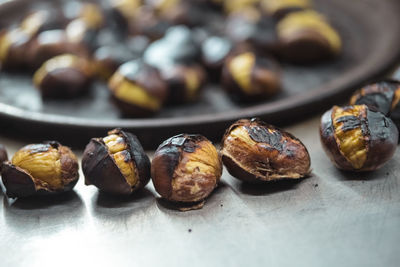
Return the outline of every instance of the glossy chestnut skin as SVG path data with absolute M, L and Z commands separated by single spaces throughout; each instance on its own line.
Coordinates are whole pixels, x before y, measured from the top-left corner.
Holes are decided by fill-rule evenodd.
M 222 72 L 222 68 L 225 60 L 228 56 L 232 49 L 233 45 L 231 41 L 226 38 L 214 36 L 210 36 L 202 44 L 201 48 L 202 52 L 202 63 L 206 68 L 208 72 L 209 77 L 214 81 L 219 81 Z
M 45 7 L 47 8 L 43 8 L 29 12 L 22 20 L 20 24 L 20 28 L 29 33 L 33 35 L 36 35 L 44 31 L 64 28 L 68 24 L 68 19 L 64 15 L 61 9 L 57 8 L 49 7 Z
M 109 132 L 107 137 L 103 138 L 93 138 L 87 146 L 83 154 L 82 163 L 82 167 L 85 178 L 85 185 L 94 185 L 102 191 L 110 194 L 119 195 L 129 195 L 138 190 L 146 186 L 150 179 L 150 160 L 149 160 L 136 136 L 128 132 L 123 131 L 118 128 Z M 110 138 L 114 138 L 110 143 L 106 143 Z M 122 170 L 124 166 L 130 170 L 127 171 Z M 123 148 L 115 149 L 118 146 L 123 146 Z M 128 180 L 131 175 L 132 179 Z M 126 167 L 128 163 L 130 166 Z
M 23 30 L 20 28 L 14 28 L 16 29 L 4 30 L 0 32 L 0 58 L 1 68 L 5 70 L 16 70 L 25 69 L 29 67 L 29 62 L 27 59 L 27 52 L 32 44 L 34 36 L 28 32 Z
M 217 151 L 210 141 L 200 135 L 196 135 L 180 134 L 169 139 L 162 143 L 156 151 L 152 163 L 151 171 L 153 183 L 157 192 L 164 198 L 170 201 L 189 203 L 202 201 L 209 196 L 218 185 L 222 172 L 222 165 L 220 157 Z
M 162 75 L 168 87 L 168 95 L 167 104 L 180 104 L 189 103 L 195 101 L 199 96 L 204 85 L 206 81 L 206 75 L 204 70 L 202 66 L 195 64 L 187 65 L 179 64 L 175 64 L 162 71 Z
M 93 63 L 95 71 L 97 76 L 104 80 L 108 80 L 117 70 L 122 64 L 128 61 L 135 59 L 135 56 L 130 50 L 123 46 L 102 46 L 95 51 L 93 55 Z
M 335 106 L 321 117 L 320 134 L 321 142 L 326 153 L 337 168 L 348 171 L 372 171 L 381 168 L 386 162 L 392 158 L 397 146 L 399 132 L 391 119 L 386 117 L 382 113 L 370 109 L 365 105 L 356 105 L 352 106 L 341 107 Z
M 396 69 L 396 70 L 391 77 L 393 80 L 400 81 L 400 67 Z
M 28 197 L 28 196 L 55 193 L 60 193 L 72 190 L 79 178 L 77 158 L 69 148 L 61 145 L 57 142 L 52 141 L 47 143 L 28 145 L 16 152 L 11 161 L 4 162 L 2 169 L 2 180 L 5 187 L 7 196 L 11 198 Z
M 32 44 L 27 52 L 27 55 L 31 69 L 35 70 L 41 66 L 44 62 L 56 56 L 64 54 L 74 54 L 83 57 L 88 58 L 89 53 L 88 49 L 84 44 L 70 41 L 64 30 L 48 30 L 40 33 L 32 42 Z
M 66 99 L 76 97 L 86 93 L 89 89 L 92 81 L 92 73 L 90 64 L 86 59 L 77 57 L 77 56 L 70 54 L 66 54 L 57 56 L 45 62 L 34 74 L 33 81 L 36 87 L 40 92 L 43 98 L 55 98 Z
M 337 32 L 328 22 L 325 17 L 312 10 L 304 10 L 290 13 L 280 20 L 276 27 L 279 41 L 279 48 L 278 52 L 279 56 L 285 60 L 295 63 L 312 63 L 332 58 L 340 53 L 342 48 L 341 39 Z
M 256 183 L 274 181 L 284 179 L 298 179 L 303 178 L 309 175 L 311 162 L 307 149 L 301 141 L 289 133 L 266 123 L 258 119 L 242 119 L 231 125 L 227 130 L 222 140 L 221 154 L 223 162 L 230 174 L 236 178 L 245 182 Z
M 362 88 L 354 93 L 350 100 L 350 105 L 359 105 L 366 104 L 370 109 L 374 109 L 381 112 L 386 116 L 390 117 L 400 130 L 400 81 L 387 80 L 367 85 Z
M 252 102 L 264 100 L 278 93 L 281 89 L 280 78 L 280 72 L 277 64 L 270 58 L 258 56 L 254 52 L 248 51 L 235 54 L 227 58 L 224 65 L 222 73 L 222 86 L 233 99 L 239 102 Z
M 123 64 L 119 68 L 109 80 L 109 88 L 116 106 L 121 110 L 124 115 L 134 117 L 144 117 L 153 115 L 161 109 L 168 95 L 168 89 L 166 83 L 162 78 L 159 71 L 155 68 L 146 64 L 142 60 L 138 59 Z

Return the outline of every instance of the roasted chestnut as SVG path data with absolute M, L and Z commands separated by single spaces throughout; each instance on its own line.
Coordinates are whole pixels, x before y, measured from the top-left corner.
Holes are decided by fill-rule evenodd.
M 35 70 L 41 66 L 44 62 L 56 56 L 64 54 L 73 54 L 77 55 L 81 57 L 88 57 L 89 53 L 88 48 L 84 44 L 70 41 L 65 31 L 63 30 L 48 30 L 40 33 L 33 41 L 31 46 L 27 52 L 28 54 L 27 56 L 30 63 L 31 68 Z
M 57 142 L 47 142 L 47 143 L 27 145 L 15 153 L 11 161 L 3 163 L 2 174 L 2 180 L 5 187 L 7 196 L 12 198 L 23 197 L 39 194 L 54 193 L 58 193 L 72 190 L 79 178 L 77 158 L 71 150 L 67 147 L 63 146 Z
M 400 130 L 400 81 L 394 81 L 388 80 L 375 83 L 371 84 L 364 87 L 358 91 L 354 93 L 350 101 L 350 105 L 359 105 L 366 104 L 370 109 L 374 109 L 381 112 L 386 116 L 390 117 Z
M 119 45 L 120 46 L 102 46 L 96 50 L 93 56 L 93 62 L 96 75 L 104 80 L 108 80 L 117 70 L 119 66 L 128 61 L 135 59 L 135 56 L 127 47 Z
M 229 54 L 232 49 L 232 43 L 228 39 L 221 37 L 213 36 L 206 39 L 202 44 L 202 61 L 203 65 L 207 68 L 210 78 L 215 81 L 219 81 L 222 71 L 222 67 L 225 60 Z
M 33 11 L 26 15 L 23 19 L 20 24 L 20 28 L 24 31 L 32 35 L 36 35 L 44 31 L 57 29 L 61 29 L 65 27 L 68 21 L 68 20 L 59 9 L 55 8 L 47 8 Z
M 292 12 L 279 21 L 277 25 L 277 31 L 279 42 L 279 55 L 286 60 L 296 63 L 310 63 L 330 58 L 340 53 L 342 45 L 340 36 L 332 26 L 327 21 L 325 17 L 312 10 L 306 10 L 304 11 Z
M 343 107 L 335 106 L 324 114 L 321 119 L 320 132 L 321 142 L 326 153 L 337 168 L 349 171 L 372 171 L 378 169 L 391 159 L 397 147 L 399 132 L 391 119 L 384 116 L 381 112 L 370 109 L 365 105 L 354 105 Z
M 260 0 L 222 0 L 224 9 L 226 13 L 230 14 L 231 13 L 237 12 L 243 10 L 247 8 L 254 8 L 258 7 Z
M 223 162 L 230 174 L 240 180 L 253 183 L 258 182 L 266 182 L 284 179 L 296 179 L 303 178 L 309 175 L 311 162 L 307 149 L 302 142 L 291 134 L 257 119 L 248 120 L 242 119 L 231 125 L 227 130 L 222 140 L 222 144 L 221 153 Z
M 261 57 L 250 51 L 248 52 L 240 53 L 227 58 L 224 65 L 222 75 L 222 84 L 224 89 L 236 100 L 240 102 L 260 101 L 272 96 L 279 92 L 281 87 L 280 82 L 280 73 L 277 65 L 273 60 L 266 57 Z
M 247 8 L 233 13 L 228 16 L 226 26 L 226 34 L 236 45 L 242 45 L 244 44 L 252 46 L 258 50 L 256 52 L 266 54 L 275 53 L 278 48 L 278 39 L 276 31 L 276 24 L 273 18 L 266 16 L 262 16 L 261 11 L 256 8 Z
M 192 31 L 188 28 L 184 26 L 174 26 L 176 27 L 171 27 L 163 38 L 159 40 L 154 42 L 148 47 L 144 53 L 144 61 L 148 64 L 161 69 L 177 63 L 184 64 L 192 64 L 199 61 L 201 57 L 201 52 L 200 47 L 197 43 L 194 35 Z
M 200 65 L 194 64 L 190 65 L 176 64 L 170 67 L 166 68 L 162 71 L 162 75 L 165 80 L 168 87 L 168 96 L 167 103 L 172 104 L 181 104 L 185 103 L 192 102 L 198 98 L 201 90 L 205 82 L 206 78 L 204 69 Z
M 138 10 L 142 5 L 142 0 L 110 0 L 110 11 L 111 21 L 115 23 L 116 23 L 116 27 L 120 30 L 127 31 L 130 23 L 136 16 L 136 14 Z
M 107 193 L 119 195 L 128 195 L 144 187 L 149 182 L 150 176 L 150 162 L 141 145 L 136 136 L 128 132 L 123 131 L 119 128 L 108 132 L 108 136 L 101 138 L 93 138 L 87 146 L 84 152 L 82 160 L 82 167 L 85 178 L 85 185 L 93 185 L 97 187 L 102 191 Z
M 288 14 L 292 12 L 299 11 L 312 8 L 312 5 L 310 0 L 262 0 L 261 2 L 261 6 L 265 11 L 268 15 L 272 16 L 277 19 L 281 19 Z
M 14 28 L 16 29 L 4 30 L 0 33 L 0 61 L 2 69 L 8 69 L 6 70 L 15 69 L 27 68 L 29 64 L 27 57 L 27 51 L 31 44 L 33 39 L 33 35 L 19 28 Z
M 138 59 L 123 64 L 119 68 L 109 80 L 109 88 L 112 94 L 113 99 L 119 109 L 127 116 L 139 117 L 143 117 L 152 115 L 160 110 L 168 95 L 167 87 L 165 82 L 157 69 L 144 63 L 142 60 Z
M 35 73 L 33 79 L 34 84 L 44 98 L 72 98 L 83 94 L 87 92 L 90 86 L 92 79 L 92 73 L 90 63 L 84 58 L 80 58 L 77 56 L 70 54 L 66 54 L 57 56 L 45 62 Z
M 203 136 L 199 135 L 180 134 L 169 139 L 162 143 L 156 151 L 153 159 L 151 168 L 152 180 L 156 190 L 162 197 L 170 201 L 190 203 L 204 201 L 218 185 L 222 172 L 222 166 L 221 159 L 216 149 L 212 143 Z

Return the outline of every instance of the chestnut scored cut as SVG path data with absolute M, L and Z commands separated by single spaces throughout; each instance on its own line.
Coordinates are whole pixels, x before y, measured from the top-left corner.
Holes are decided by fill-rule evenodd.
M 152 163 L 151 171 L 152 173 L 152 180 L 156 190 L 162 197 L 170 201 L 177 202 L 193 203 L 202 201 L 209 196 L 219 183 L 222 172 L 222 166 L 221 159 L 214 145 L 206 138 L 200 135 L 196 135 L 180 134 L 169 139 L 162 143 L 156 151 Z
M 57 142 L 52 141 L 47 143 L 39 144 L 34 144 L 28 145 L 17 151 L 10 162 L 8 161 L 3 164 L 2 173 L 2 178 L 6 191 L 7 196 L 12 198 L 25 197 L 38 194 L 55 193 L 70 191 L 77 183 L 79 176 L 78 170 L 79 168 L 76 156 L 68 147 L 63 146 Z
M 85 184 L 95 186 L 104 192 L 117 195 L 128 195 L 146 186 L 150 179 L 150 160 L 149 160 L 136 136 L 128 132 L 123 131 L 119 128 L 108 132 L 108 136 L 101 138 L 93 138 L 87 146 L 84 152 L 82 160 L 82 167 L 85 178 Z
M 222 140 L 222 144 L 221 153 L 223 162 L 230 174 L 240 180 L 247 182 L 265 182 L 283 179 L 296 179 L 303 178 L 309 175 L 311 162 L 309 154 L 306 148 L 301 141 L 292 135 L 282 130 L 257 119 L 248 120 L 242 119 L 231 125 L 227 130 Z
M 312 8 L 312 5 L 310 0 L 262 0 L 261 3 L 261 7 L 271 16 L 272 16 L 277 19 L 281 19 L 288 14 L 292 12 L 299 11 Z
M 372 171 L 380 168 L 392 157 L 396 149 L 398 140 L 398 131 L 392 120 L 386 117 L 380 112 L 369 109 L 366 105 L 355 105 L 353 106 L 340 107 L 335 106 L 324 114 L 321 119 L 320 134 L 322 144 L 326 153 L 337 168 L 350 171 Z
M 370 109 L 374 109 L 381 112 L 386 116 L 391 118 L 398 128 L 400 130 L 400 81 L 388 80 L 375 83 L 369 84 L 353 94 L 350 101 L 350 105 L 359 105 L 366 104 Z
M 260 101 L 272 96 L 279 92 L 281 88 L 280 80 L 280 76 L 277 64 L 271 59 L 264 57 L 260 57 L 252 52 L 245 52 L 227 58 L 223 69 L 222 84 L 224 89 L 236 100 L 240 102 Z

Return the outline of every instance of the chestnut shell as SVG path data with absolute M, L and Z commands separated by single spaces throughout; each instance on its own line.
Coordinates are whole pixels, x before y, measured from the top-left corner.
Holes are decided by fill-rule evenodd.
M 383 166 L 393 155 L 397 147 L 399 132 L 391 119 L 386 117 L 380 112 L 372 110 L 365 106 L 366 110 L 366 116 L 360 119 L 360 125 L 349 125 L 350 129 L 354 129 L 356 127 L 361 127 L 363 134 L 366 138 L 367 144 L 367 158 L 361 169 L 355 170 L 351 164 L 343 155 L 336 140 L 334 132 L 335 132 L 332 119 L 332 113 L 338 107 L 334 106 L 333 108 L 324 113 L 321 119 L 320 130 L 320 136 L 322 145 L 326 153 L 337 168 L 348 171 L 373 171 Z
M 242 119 L 232 124 L 226 131 L 222 139 L 222 149 L 221 147 L 222 160 L 229 173 L 234 177 L 245 182 L 252 183 L 260 183 L 280 180 L 285 179 L 300 179 L 308 176 L 311 171 L 310 167 L 311 163 L 310 157 L 307 149 L 303 143 L 297 138 L 291 134 L 256 118 L 250 120 L 246 119 Z M 302 169 L 303 169 L 302 173 L 297 173 L 296 177 L 290 177 L 283 174 L 276 174 L 272 173 L 270 174 L 276 178 L 271 178 L 268 173 L 262 176 L 256 174 L 239 166 L 231 157 L 224 154 L 223 152 L 226 138 L 230 135 L 231 131 L 240 126 L 248 126 L 253 125 L 267 129 L 276 130 L 281 135 L 280 139 L 275 137 L 257 129 L 253 129 L 249 127 L 249 135 L 252 140 L 258 143 L 269 143 L 279 154 L 284 153 L 283 145 L 281 141 L 288 141 L 294 140 L 298 142 L 300 148 L 302 148 L 306 162 Z M 287 158 L 283 158 L 281 162 L 275 162 L 277 163 L 266 161 L 269 163 L 267 164 L 290 165 L 296 164 L 293 161 L 296 154 L 292 154 L 288 155 L 283 155 Z M 248 157 L 252 157 L 249 151 L 243 151 L 243 154 L 235 156 Z
M 174 197 L 172 183 L 175 171 L 181 161 L 185 160 L 182 156 L 183 152 L 191 153 L 195 152 L 198 147 L 197 143 L 205 141 L 210 142 L 204 136 L 198 135 L 181 134 L 170 138 L 161 144 L 156 151 L 152 163 L 152 181 L 157 192 L 164 198 L 170 201 L 177 202 L 195 202 L 205 200 L 203 199 L 189 200 L 191 195 L 190 190 L 186 187 L 184 194 L 186 199 Z M 216 174 L 215 178 L 210 175 L 205 175 L 204 178 L 208 180 L 203 186 L 202 190 L 206 191 L 208 196 L 216 188 L 222 173 L 222 167 L 221 169 L 221 173 Z M 185 186 L 190 186 L 189 184 Z
M 69 180 L 69 183 L 65 184 L 63 188 L 55 190 L 51 188 L 45 183 L 35 178 L 25 170 L 8 162 L 3 163 L 1 171 L 3 183 L 6 189 L 6 195 L 11 198 L 20 198 L 36 195 L 45 195 L 65 192 L 70 191 L 74 188 L 78 181 L 79 177 L 78 168 L 79 170 L 78 162 L 66 156 L 62 156 L 60 160 L 63 171 L 63 179 Z M 56 148 L 63 147 L 57 141 L 49 141 L 48 144 Z
M 125 140 L 132 159 L 136 167 L 139 183 L 138 187 L 132 188 L 125 178 L 108 151 L 107 148 L 101 138 L 93 138 L 87 146 L 84 152 L 82 160 L 82 168 L 85 178 L 85 185 L 94 185 L 104 192 L 117 195 L 128 195 L 139 189 L 144 187 L 150 180 L 150 161 L 148 157 L 145 153 L 141 145 L 136 136 L 128 132 L 117 129 L 111 132 L 117 134 L 121 134 Z

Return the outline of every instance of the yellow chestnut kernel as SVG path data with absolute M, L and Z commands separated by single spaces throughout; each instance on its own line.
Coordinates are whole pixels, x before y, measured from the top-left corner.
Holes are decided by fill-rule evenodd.
M 229 63 L 229 69 L 233 78 L 238 84 L 242 89 L 248 93 L 251 93 L 251 83 L 252 71 L 255 64 L 255 56 L 252 52 L 248 52 L 237 56 L 232 59 Z
M 311 1 L 309 0 L 264 0 L 262 3 L 264 8 L 270 13 L 273 13 L 281 9 L 288 8 L 298 7 L 299 8 L 306 8 L 311 7 Z
M 195 153 L 188 153 L 187 156 L 188 160 L 185 164 L 184 168 L 186 173 L 191 174 L 195 172 L 200 172 L 206 174 L 215 174 L 220 172 L 219 156 L 217 151 L 215 147 L 209 141 L 199 143 L 199 148 L 197 148 Z
M 52 187 L 59 188 L 63 186 L 62 179 L 62 172 L 61 167 L 60 156 L 59 151 L 55 148 L 48 146 L 48 150 L 40 149 L 36 149 L 36 145 L 28 145 L 17 152 L 12 159 L 12 164 L 16 166 L 21 168 L 26 171 L 34 178 L 43 181 L 47 183 Z
M 137 105 L 141 107 L 148 108 L 155 111 L 159 110 L 161 106 L 161 102 L 151 95 L 145 91 L 145 89 L 127 80 L 117 73 L 118 74 L 114 74 L 110 81 L 110 87 L 114 92 L 114 96 L 121 101 Z
M 187 94 L 187 99 L 190 100 L 194 99 L 200 87 L 200 80 L 198 76 L 198 74 L 195 69 L 188 68 L 185 72 L 185 81 L 187 89 L 188 89 Z
M 125 150 L 127 148 L 124 140 L 123 137 L 120 136 L 115 134 L 112 134 L 108 136 L 103 138 L 103 140 L 109 151 L 112 154 Z
M 363 110 L 363 106 L 359 105 L 355 105 L 353 109 L 347 109 L 337 108 L 333 116 L 333 124 L 335 131 L 335 136 L 340 148 L 340 151 L 343 155 L 350 163 L 354 169 L 358 169 L 362 168 L 367 158 L 367 146 L 361 127 L 359 127 L 349 130 L 343 129 L 344 123 L 339 119 L 346 116 L 354 116 L 358 118 L 362 115 Z

